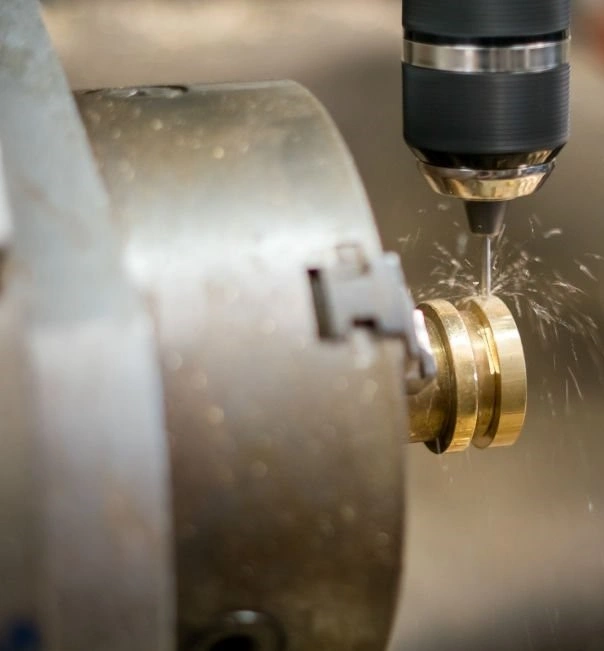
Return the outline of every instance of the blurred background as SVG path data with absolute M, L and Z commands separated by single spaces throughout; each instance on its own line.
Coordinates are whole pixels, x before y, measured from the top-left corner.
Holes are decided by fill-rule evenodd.
M 494 283 L 518 316 L 526 351 L 530 385 L 528 421 L 522 438 L 515 448 L 437 458 L 421 446 L 408 450 L 408 519 L 405 582 L 393 647 L 402 651 L 512 651 L 600 651 L 604 650 L 604 349 L 602 344 L 604 251 L 604 1 L 575 2 L 573 108 L 573 136 L 551 181 L 534 197 L 512 205 L 505 236 L 498 246 L 499 270 Z M 400 75 L 401 28 L 400 1 L 386 0 L 46 0 L 44 16 L 74 88 L 292 78 L 310 88 L 329 109 L 349 145 L 365 183 L 385 247 L 400 253 L 415 296 L 450 296 L 469 291 L 478 262 L 477 246 L 467 238 L 462 207 L 433 194 L 418 175 L 413 158 L 402 143 Z

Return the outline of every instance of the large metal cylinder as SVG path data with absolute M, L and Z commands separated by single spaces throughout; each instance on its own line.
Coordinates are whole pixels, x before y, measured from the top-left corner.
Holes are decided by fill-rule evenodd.
M 122 241 L 123 263 L 153 313 L 161 358 L 171 457 L 180 648 L 190 650 L 269 651 L 286 640 L 289 649 L 371 650 L 385 647 L 395 607 L 402 559 L 404 402 L 402 345 L 371 329 L 381 315 L 346 299 L 372 300 L 370 267 L 387 274 L 389 265 L 379 266 L 382 250 L 367 201 L 350 157 L 330 119 L 309 93 L 292 83 L 104 91 L 81 94 L 77 100 L 107 188 Z M 323 279 L 342 298 L 333 328 L 350 327 L 344 336 L 326 340 L 319 334 L 312 286 Z M 389 311 L 403 297 L 397 284 L 386 305 Z M 363 259 L 359 278 L 348 273 L 358 257 Z M 311 272 L 335 269 L 331 277 Z

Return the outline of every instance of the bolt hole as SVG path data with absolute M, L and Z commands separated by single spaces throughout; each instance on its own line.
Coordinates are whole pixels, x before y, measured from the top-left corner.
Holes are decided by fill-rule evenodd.
M 259 612 L 248 610 L 240 610 L 238 611 L 231 611 L 222 615 L 210 626 L 191 634 L 189 640 L 183 640 L 180 647 L 182 651 L 285 651 L 285 639 L 278 622 L 268 615 Z
M 255 639 L 248 635 L 244 635 L 238 634 L 236 635 L 231 635 L 220 639 L 215 642 L 209 647 L 208 651 L 256 651 L 257 647 Z

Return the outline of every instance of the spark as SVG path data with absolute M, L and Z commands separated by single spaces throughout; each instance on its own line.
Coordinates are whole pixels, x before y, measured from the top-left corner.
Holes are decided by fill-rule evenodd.
M 560 228 L 553 228 L 548 231 L 546 231 L 543 235 L 543 239 L 549 239 L 553 237 L 562 235 L 563 233 L 562 229 Z
M 581 401 L 585 398 L 579 379 L 583 374 L 582 359 L 578 349 L 586 352 L 603 381 L 604 347 L 596 320 L 587 311 L 588 292 L 551 266 L 551 255 L 546 261 L 535 253 L 536 243 L 546 241 L 563 234 L 562 229 L 554 228 L 544 232 L 538 217 L 534 216 L 529 221 L 531 233 L 527 241 L 512 241 L 503 233 L 493 241 L 493 265 L 492 294 L 502 298 L 513 312 L 521 332 L 529 330 L 536 334 L 542 349 L 551 353 L 554 372 L 558 366 L 558 351 L 566 349 L 572 357 L 572 366 L 567 368 L 568 379 L 557 384 L 562 399 L 569 403 L 569 387 L 574 386 Z M 467 257 L 457 255 L 441 243 L 435 242 L 432 257 L 434 263 L 429 282 L 415 293 L 420 301 L 442 298 L 455 302 L 462 298 L 480 293 L 480 272 Z M 574 260 L 578 271 L 593 283 L 599 281 L 596 274 L 584 260 L 604 261 L 604 256 L 594 253 L 587 253 Z M 548 387 L 547 400 L 554 406 L 554 397 Z
M 568 371 L 571 378 L 575 386 L 577 393 L 581 399 L 582 400 L 584 400 L 584 397 L 579 385 L 579 383 L 574 372 L 573 372 L 572 368 L 568 367 Z
M 578 263 L 579 270 L 589 278 L 594 281 L 599 282 L 597 278 L 589 268 L 584 264 Z

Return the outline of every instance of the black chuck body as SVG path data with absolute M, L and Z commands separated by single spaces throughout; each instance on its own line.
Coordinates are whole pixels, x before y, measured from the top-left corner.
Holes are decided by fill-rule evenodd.
M 553 161 L 569 138 L 569 50 L 570 0 L 403 0 L 404 51 L 402 73 L 405 140 L 417 156 L 425 174 L 436 190 L 469 201 L 506 201 L 537 190 L 553 168 Z M 467 172 L 460 185 L 452 170 L 474 170 L 479 181 L 470 183 Z M 513 189 L 509 179 L 519 177 L 526 181 L 532 170 L 537 176 Z

